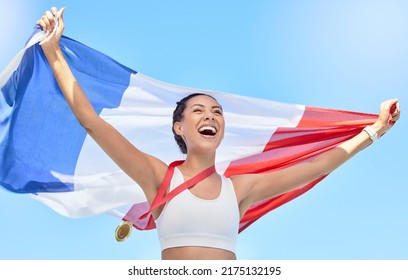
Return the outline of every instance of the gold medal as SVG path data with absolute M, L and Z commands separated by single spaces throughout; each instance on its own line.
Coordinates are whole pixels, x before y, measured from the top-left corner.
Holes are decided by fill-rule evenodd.
M 119 242 L 121 242 L 125 240 L 130 236 L 132 229 L 133 226 L 131 222 L 128 221 L 124 221 L 120 224 L 119 224 L 115 231 L 115 239 Z

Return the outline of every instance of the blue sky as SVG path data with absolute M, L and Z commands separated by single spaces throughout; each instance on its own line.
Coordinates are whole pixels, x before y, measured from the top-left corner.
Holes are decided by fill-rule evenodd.
M 403 113 L 407 102 L 408 78 L 408 3 L 404 1 L 324 1 L 214 0 L 180 1 L 97 1 L 54 1 L 2 0 L 0 15 L 0 35 L 2 39 L 0 50 L 0 69 L 4 68 L 23 46 L 38 18 L 51 6 L 65 7 L 66 35 L 105 53 L 129 67 L 160 80 L 174 84 L 221 91 L 285 102 L 372 113 L 377 113 L 381 102 L 389 98 L 399 97 Z M 407 122 L 404 115 L 390 133 L 338 169 L 311 191 L 263 217 L 239 236 L 237 253 L 238 259 L 289 260 L 310 259 L 314 260 L 331 259 L 408 259 Z M 0 259 L 160 259 L 160 251 L 155 232 L 134 232 L 125 243 L 116 243 L 113 234 L 119 220 L 106 215 L 77 219 L 63 217 L 28 196 L 10 193 L 0 188 Z

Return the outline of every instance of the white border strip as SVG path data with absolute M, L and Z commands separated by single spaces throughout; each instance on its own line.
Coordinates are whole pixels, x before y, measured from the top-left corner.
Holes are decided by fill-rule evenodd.
M 1 270 L 0 275 L 1 279 L 40 279 L 44 280 L 53 279 L 102 279 L 136 279 L 140 280 L 147 279 L 151 280 L 162 279 L 192 280 L 197 279 L 232 279 L 236 280 L 243 279 L 322 280 L 364 279 L 377 280 L 389 279 L 396 280 L 408 280 L 408 260 L 391 261 L 387 260 L 305 260 L 268 260 L 246 261 L 146 261 L 114 260 L 91 260 L 87 261 L 73 260 L 53 260 L 43 261 L 26 260 L 22 261 L 0 261 Z

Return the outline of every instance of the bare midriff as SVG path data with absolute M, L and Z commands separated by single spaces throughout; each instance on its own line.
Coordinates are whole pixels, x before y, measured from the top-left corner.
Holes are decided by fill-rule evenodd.
M 169 248 L 162 251 L 162 259 L 165 260 L 236 260 L 236 256 L 233 252 L 221 249 L 215 248 L 204 247 L 190 246 L 182 247 Z

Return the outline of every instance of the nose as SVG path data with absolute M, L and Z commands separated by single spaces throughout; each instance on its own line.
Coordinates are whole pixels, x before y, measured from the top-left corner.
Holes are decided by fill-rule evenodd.
M 204 119 L 205 120 L 215 120 L 214 114 L 211 112 L 209 112 L 205 114 Z

